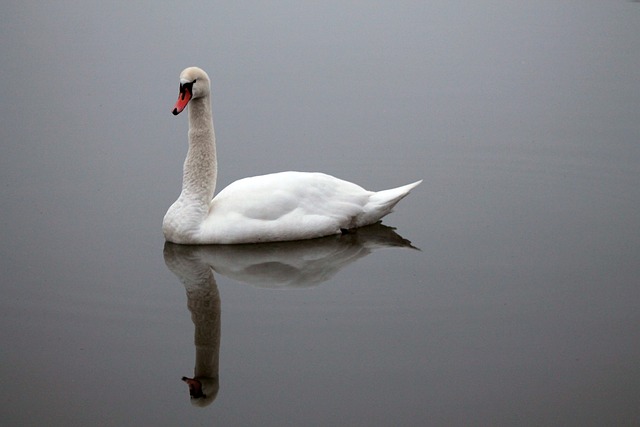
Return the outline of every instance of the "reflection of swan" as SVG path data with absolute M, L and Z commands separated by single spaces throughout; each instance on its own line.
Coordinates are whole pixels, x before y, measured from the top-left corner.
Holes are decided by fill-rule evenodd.
M 408 240 L 402 238 L 389 227 L 378 223 L 367 227 L 360 228 L 347 234 L 302 241 L 243 245 L 217 245 L 199 246 L 174 244 L 166 242 L 164 248 L 164 259 L 167 266 L 180 280 L 185 287 L 188 300 L 187 304 L 195 327 L 196 360 L 193 378 L 183 377 L 183 381 L 188 385 L 193 405 L 206 406 L 216 398 L 219 388 L 219 366 L 221 302 L 213 270 L 237 280 L 263 287 L 279 288 L 313 286 L 329 279 L 345 266 L 371 253 L 374 249 L 388 247 L 406 247 L 415 249 Z
M 262 244 L 187 246 L 191 258 L 207 265 L 217 272 L 233 279 L 260 287 L 279 288 L 313 286 L 330 279 L 343 267 L 371 253 L 374 249 L 388 247 L 413 247 L 409 241 L 399 236 L 390 228 L 379 223 L 374 225 L 357 229 L 347 234 L 302 241 L 267 243 Z M 167 243 L 164 248 L 170 248 L 182 246 Z
M 184 166 L 182 191 L 178 199 L 168 210 L 163 220 L 163 231 L 167 241 L 186 244 L 225 244 L 301 240 L 336 234 L 342 231 L 375 223 L 390 212 L 394 206 L 422 181 L 379 192 L 368 191 L 355 184 L 319 173 L 286 172 L 242 179 L 233 183 L 223 190 L 212 200 L 216 184 L 217 164 L 214 130 L 212 120 L 209 76 L 202 70 L 195 67 L 184 69 L 180 76 L 180 94 L 172 114 L 178 115 L 189 103 L 189 147 Z
M 214 400 L 218 392 L 219 386 L 219 374 L 220 324 L 220 314 L 221 302 L 216 282 L 210 267 L 200 261 L 198 254 L 192 246 L 175 245 L 167 244 L 164 250 L 164 258 L 167 266 L 180 280 L 184 284 L 188 300 L 187 304 L 190 311 L 195 328 L 195 334 L 196 360 L 193 378 L 184 377 L 181 379 L 188 384 L 192 403 L 198 406 L 206 406 Z

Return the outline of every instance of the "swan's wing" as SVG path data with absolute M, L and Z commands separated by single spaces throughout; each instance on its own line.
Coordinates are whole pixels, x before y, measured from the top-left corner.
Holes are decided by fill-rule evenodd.
M 260 236 L 260 241 L 291 240 L 304 239 L 339 233 L 342 228 L 351 228 L 359 225 L 356 220 L 373 193 L 355 184 L 322 173 L 283 172 L 238 180 L 227 187 L 212 200 L 209 215 L 202 225 L 202 236 L 211 236 L 211 241 L 222 243 L 256 242 L 255 236 Z

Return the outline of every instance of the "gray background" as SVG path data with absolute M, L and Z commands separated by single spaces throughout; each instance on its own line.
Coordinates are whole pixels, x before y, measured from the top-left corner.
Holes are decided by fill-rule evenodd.
M 626 1 L 336 2 L 121 2 L 20 2 L 0 5 L 0 192 L 1 280 L 0 420 L 7 425 L 633 425 L 640 423 L 639 321 L 640 187 L 640 7 Z M 194 408 L 180 377 L 193 375 L 194 331 L 183 284 L 164 265 L 161 220 L 178 193 L 186 146 L 186 116 L 172 117 L 180 70 L 193 64 L 205 68 L 212 79 L 214 118 L 218 140 L 220 188 L 241 177 L 282 170 L 324 171 L 374 190 L 425 179 L 385 222 L 422 250 L 380 249 L 330 274 L 323 283 L 278 291 L 215 272 L 221 299 L 220 392 L 207 408 Z

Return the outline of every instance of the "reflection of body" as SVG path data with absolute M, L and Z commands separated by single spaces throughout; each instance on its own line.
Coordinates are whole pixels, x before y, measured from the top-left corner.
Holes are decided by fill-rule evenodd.
M 168 267 L 178 276 L 185 287 L 187 296 L 187 303 L 195 328 L 194 340 L 196 349 L 196 359 L 193 378 L 184 377 L 181 379 L 188 384 L 193 405 L 205 406 L 215 400 L 219 387 L 219 364 L 221 305 L 219 293 L 213 274 L 209 266 L 199 261 L 197 254 L 193 252 L 193 247 L 177 245 L 165 245 L 165 261 Z
M 393 228 L 378 223 L 373 225 L 354 230 L 346 234 L 301 241 L 267 243 L 263 244 L 186 246 L 190 251 L 192 262 L 199 262 L 212 268 L 215 272 L 244 283 L 248 283 L 258 287 L 277 288 L 295 288 L 315 286 L 328 280 L 344 267 L 369 254 L 376 249 L 394 247 L 405 247 L 415 249 L 410 242 L 397 234 Z M 164 248 L 173 247 L 173 244 L 167 243 Z M 180 253 L 184 253 L 187 249 L 182 249 Z

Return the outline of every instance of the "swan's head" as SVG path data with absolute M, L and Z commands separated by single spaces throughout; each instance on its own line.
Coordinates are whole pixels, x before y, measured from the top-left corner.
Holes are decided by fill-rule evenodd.
M 197 67 L 190 67 L 183 70 L 180 75 L 180 92 L 176 103 L 173 110 L 173 114 L 176 115 L 183 111 L 186 107 L 190 100 L 208 95 L 210 92 L 210 79 L 205 71 Z

